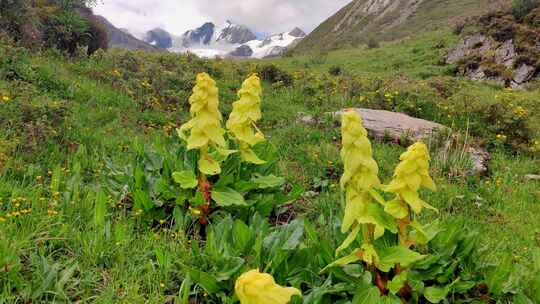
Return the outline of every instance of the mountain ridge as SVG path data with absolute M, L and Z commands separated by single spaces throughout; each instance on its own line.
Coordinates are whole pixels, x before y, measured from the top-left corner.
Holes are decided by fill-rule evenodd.
M 354 0 L 325 21 L 311 33 L 295 48 L 294 52 L 304 53 L 314 51 L 353 47 L 357 47 L 373 39 L 380 41 L 390 41 L 405 38 L 427 30 L 434 30 L 448 25 L 458 20 L 483 13 L 508 1 L 498 0 L 493 1 L 487 0 Z

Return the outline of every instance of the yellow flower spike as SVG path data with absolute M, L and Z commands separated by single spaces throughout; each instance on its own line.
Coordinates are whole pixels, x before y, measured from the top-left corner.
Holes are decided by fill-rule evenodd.
M 257 270 L 251 270 L 241 275 L 237 280 L 235 284 L 235 292 L 239 299 L 241 304 L 286 304 L 290 302 L 292 296 L 296 295 L 301 296 L 300 290 L 292 287 L 283 287 L 277 284 L 271 274 L 261 273 Z
M 375 203 L 373 199 L 372 193 L 373 188 L 380 185 L 380 181 L 378 177 L 378 166 L 372 155 L 372 148 L 365 129 L 362 124 L 362 120 L 359 114 L 353 110 L 348 110 L 343 114 L 342 121 L 342 146 L 341 155 L 344 165 L 344 173 L 340 181 L 341 186 L 346 194 L 346 203 L 342 227 L 342 232 L 345 233 L 352 229 L 351 234 L 343 244 L 339 247 L 338 252 L 348 247 L 355 238 L 359 230 L 357 229 L 358 225 L 366 224 L 370 224 L 374 226 L 373 237 L 378 238 L 384 234 L 384 227 L 379 224 L 371 212 L 370 205 Z
M 246 79 L 238 93 L 240 99 L 233 103 L 233 109 L 226 124 L 227 129 L 231 132 L 238 142 L 242 159 L 247 162 L 258 164 L 262 164 L 266 162 L 262 160 L 251 150 L 253 146 L 265 140 L 264 136 L 261 131 L 257 129 L 255 123 L 261 119 L 261 111 L 260 107 L 261 101 L 262 89 L 259 77 L 255 74 Z
M 401 161 L 395 171 L 393 180 L 385 188 L 386 191 L 396 194 L 401 200 L 410 206 L 413 211 L 417 214 L 421 212 L 423 208 L 436 209 L 424 201 L 419 197 L 418 190 L 422 187 L 435 191 L 436 186 L 429 174 L 429 164 L 430 158 L 428 149 L 426 145 L 422 143 L 415 143 L 407 149 L 408 150 L 399 157 Z M 398 218 L 406 214 L 400 209 L 407 208 L 403 206 L 399 207 L 399 200 L 393 200 L 387 207 L 386 211 Z
M 219 110 L 218 89 L 214 80 L 206 73 L 201 73 L 197 75 L 195 88 L 193 88 L 193 93 L 189 100 L 191 106 L 190 111 L 192 119 L 181 127 L 178 131 L 179 136 L 183 139 L 187 141 L 187 150 L 199 149 L 201 153 L 199 163 L 199 170 L 203 173 L 209 175 L 219 174 L 221 170 L 218 162 L 209 155 L 208 150 L 210 146 L 225 148 L 226 144 L 224 137 L 225 132 L 221 125 L 222 120 L 222 116 Z M 189 138 L 185 133 L 190 131 Z

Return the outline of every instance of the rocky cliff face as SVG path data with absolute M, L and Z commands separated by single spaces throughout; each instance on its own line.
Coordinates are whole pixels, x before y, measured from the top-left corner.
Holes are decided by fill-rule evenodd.
M 138 39 L 132 35 L 116 27 L 112 24 L 105 18 L 101 16 L 96 16 L 101 24 L 105 27 L 108 34 L 109 42 L 109 48 L 118 48 L 135 49 L 154 52 L 160 51 L 160 49 L 156 47 Z
M 522 21 L 517 21 L 510 14 L 500 13 L 494 13 L 483 16 L 471 25 L 480 28 L 478 32 L 464 36 L 455 48 L 448 53 L 445 61 L 449 64 L 456 64 L 461 74 L 473 80 L 486 80 L 493 81 L 508 87 L 521 87 L 533 79 L 538 77 L 540 73 L 540 23 L 536 23 L 535 18 L 526 18 Z M 540 16 L 540 7 L 530 14 Z
M 145 42 L 157 47 L 161 49 L 167 49 L 172 47 L 172 35 L 166 31 L 160 28 L 157 28 L 147 32 L 144 38 Z

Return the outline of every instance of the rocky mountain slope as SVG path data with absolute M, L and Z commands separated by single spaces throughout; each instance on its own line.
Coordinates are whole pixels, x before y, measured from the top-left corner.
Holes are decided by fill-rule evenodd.
M 147 51 L 153 51 L 151 52 L 161 51 L 161 49 L 144 41 L 140 40 L 131 34 L 124 30 L 120 29 L 116 27 L 110 22 L 105 18 L 101 16 L 95 16 L 99 21 L 105 28 L 108 34 L 108 44 L 110 48 L 114 48 L 137 49 Z
M 506 2 L 505 0 L 354 0 L 323 23 L 309 35 L 294 49 L 298 52 L 305 52 L 347 47 L 354 47 L 364 43 L 371 39 L 376 39 L 377 41 L 394 40 L 409 36 L 420 31 L 433 30 L 437 28 L 459 20 L 467 16 L 475 15 Z

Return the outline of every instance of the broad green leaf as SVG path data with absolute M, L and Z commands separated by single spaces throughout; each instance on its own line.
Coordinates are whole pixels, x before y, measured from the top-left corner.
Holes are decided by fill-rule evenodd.
M 371 203 L 368 206 L 368 210 L 370 215 L 374 218 L 377 223 L 382 226 L 386 229 L 393 233 L 397 233 L 398 232 L 397 225 L 394 218 L 390 215 L 384 211 L 383 207 L 379 204 Z
M 459 282 L 459 279 L 456 279 L 455 281 L 448 285 L 443 287 L 439 287 L 433 286 L 425 288 L 424 293 L 424 297 L 430 302 L 435 304 L 440 302 L 446 298 L 451 291 L 454 285 Z
M 424 293 L 424 297 L 430 302 L 435 304 L 440 302 L 446 298 L 451 289 L 449 286 L 441 287 L 436 287 L 433 286 L 425 288 Z
M 414 220 L 409 225 L 415 229 L 410 234 L 411 239 L 419 244 L 424 245 L 430 242 L 441 230 L 438 221 L 425 226 L 422 226 L 418 221 Z
M 399 292 L 405 285 L 407 283 L 408 273 L 409 272 L 405 271 L 397 275 L 388 283 L 387 287 L 392 294 L 395 294 Z
M 177 183 L 180 184 L 181 189 L 191 189 L 195 188 L 198 184 L 197 178 L 196 178 L 195 174 L 191 171 L 182 171 L 178 172 L 174 172 L 172 175 L 173 180 Z
M 281 177 L 277 177 L 274 175 L 263 176 L 259 174 L 255 174 L 252 178 L 251 180 L 258 185 L 258 188 L 262 189 L 273 188 L 281 186 L 285 183 L 285 179 Z
M 219 281 L 213 276 L 207 273 L 190 267 L 184 266 L 184 271 L 190 276 L 193 281 L 197 283 L 210 294 L 213 294 L 217 292 L 221 289 Z
M 381 304 L 382 300 L 379 289 L 377 287 L 365 285 L 360 288 L 356 293 L 352 301 L 352 304 Z
M 199 170 L 203 173 L 207 175 L 216 175 L 221 173 L 221 171 L 220 164 L 209 155 L 206 155 L 200 158 L 198 162 Z
M 385 272 L 389 272 L 396 264 L 400 264 L 403 267 L 407 267 L 414 263 L 423 259 L 427 256 L 422 255 L 403 246 L 392 246 L 394 247 L 389 247 L 379 250 L 379 257 L 380 259 L 377 268 Z
M 222 188 L 214 188 L 211 193 L 211 198 L 215 201 L 217 205 L 224 207 L 233 206 L 245 206 L 247 205 L 242 195 L 236 191 L 227 187 Z
M 96 227 L 104 228 L 105 224 L 105 219 L 107 211 L 107 198 L 106 194 L 102 191 L 99 191 L 96 196 L 95 202 L 94 219 L 94 223 Z
M 355 241 L 358 234 L 361 228 L 361 226 L 356 224 L 355 225 L 353 229 L 349 234 L 348 236 L 344 241 L 336 250 L 335 254 L 338 255 L 339 253 L 347 248 Z
M 344 266 L 349 264 L 354 263 L 361 260 L 361 257 L 357 256 L 356 251 L 349 255 L 341 258 L 333 262 L 325 267 L 320 273 L 324 273 L 327 269 L 337 266 Z

